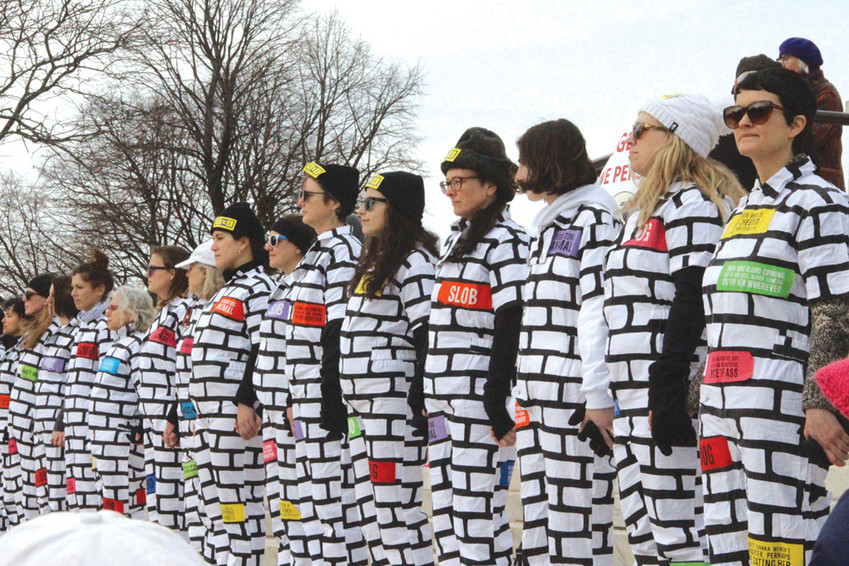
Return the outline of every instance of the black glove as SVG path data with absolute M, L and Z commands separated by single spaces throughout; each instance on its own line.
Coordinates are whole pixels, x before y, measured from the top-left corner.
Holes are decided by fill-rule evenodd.
M 142 444 L 143 427 L 141 422 L 137 422 L 136 424 L 132 424 L 128 423 L 119 424 L 119 428 L 127 431 L 126 435 L 132 444 Z
M 329 432 L 328 438 L 335 440 L 341 439 L 348 429 L 347 424 L 347 410 L 342 400 L 341 392 L 337 395 L 323 395 L 321 400 L 320 421 L 320 427 Z
M 413 436 L 417 438 L 426 438 L 428 435 L 428 418 L 421 415 L 421 413 L 417 414 L 414 413 L 411 420 L 411 425 L 413 428 Z
M 291 393 L 288 393 L 286 399 L 286 404 L 283 411 L 282 421 L 282 425 L 283 430 L 289 432 L 291 436 L 294 436 L 294 431 L 291 430 L 291 428 L 288 417 L 288 408 L 293 406 L 292 401 Z
M 612 455 L 612 451 L 606 442 L 602 433 L 593 421 L 588 421 L 582 430 L 578 433 L 577 438 L 581 441 L 585 441 L 589 440 L 589 446 L 596 455 L 600 457 L 606 457 Z M 586 414 L 586 403 L 577 408 L 567 423 L 572 426 L 580 426 Z
M 659 360 L 650 365 L 649 390 L 649 400 L 648 407 L 651 412 L 651 435 L 661 453 L 666 456 L 671 456 L 673 446 L 697 447 L 696 432 L 686 406 L 689 383 L 687 379 L 689 367 L 682 364 L 667 363 L 663 360 Z

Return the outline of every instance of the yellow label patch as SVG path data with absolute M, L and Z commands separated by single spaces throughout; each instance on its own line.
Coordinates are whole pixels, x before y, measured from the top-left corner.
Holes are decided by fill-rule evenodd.
M 452 148 L 448 153 L 443 160 L 444 161 L 450 162 L 454 162 L 457 157 L 461 152 L 461 148 Z
M 679 97 L 681 96 L 681 93 L 673 93 L 675 94 L 670 94 L 662 95 L 662 98 L 665 99 L 669 99 Z
M 91 468 L 92 470 L 96 470 L 96 465 L 94 456 L 92 454 L 91 459 Z
M 322 174 L 326 172 L 324 168 L 315 162 L 311 162 L 304 166 L 303 171 L 313 178 L 316 179 Z
M 372 278 L 367 274 L 362 276 L 355 290 L 355 294 L 359 294 L 360 295 L 365 294 L 365 284 Z M 382 290 L 379 290 L 376 294 L 378 297 L 382 295 Z
M 221 504 L 222 516 L 223 523 L 230 523 L 245 522 L 245 509 L 244 504 Z
M 795 544 L 784 542 L 776 542 L 762 541 L 754 539 L 750 536 L 748 539 L 750 554 L 750 560 L 751 566 L 804 566 L 804 549 L 802 544 Z
M 366 184 L 364 188 L 369 188 L 377 190 L 385 178 L 381 175 L 374 174 L 369 180 Z
M 213 229 L 219 228 L 230 231 L 236 230 L 235 229 L 237 222 L 236 220 L 228 217 L 220 216 L 214 220 Z
M 287 500 L 281 499 L 279 501 L 280 513 L 281 519 L 286 520 L 301 520 L 301 515 L 299 511 L 295 505 L 291 502 Z
M 739 235 L 752 234 L 760 234 L 766 232 L 775 213 L 775 209 L 762 209 L 758 210 L 746 210 L 731 219 L 720 238 L 724 239 Z

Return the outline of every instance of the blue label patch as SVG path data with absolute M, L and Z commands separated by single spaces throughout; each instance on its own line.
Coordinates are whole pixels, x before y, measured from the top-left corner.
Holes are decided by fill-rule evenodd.
M 154 494 L 156 490 L 156 478 L 155 474 L 151 474 L 146 477 L 145 483 L 146 485 L 146 494 Z
M 197 419 L 197 411 L 192 401 L 181 402 L 181 409 L 184 419 Z
M 39 367 L 40 369 L 56 373 L 63 373 L 65 370 L 66 360 L 62 358 L 45 356 L 41 360 Z
M 572 229 L 556 229 L 547 253 L 548 256 L 558 255 L 577 258 L 582 234 L 582 230 Z
M 269 303 L 266 312 L 266 317 L 281 320 L 289 320 L 292 309 L 292 305 L 290 301 L 286 300 L 282 300 L 280 301 L 274 301 Z
M 621 412 L 618 404 L 618 400 L 614 400 L 614 418 L 621 416 Z
M 500 473 L 500 478 L 499 485 L 506 488 L 510 486 L 509 485 L 511 480 L 514 467 L 514 460 L 508 460 L 502 463 Z
M 117 374 L 120 365 L 120 361 L 118 359 L 110 357 L 105 357 L 101 362 L 99 367 L 99 371 L 111 374 Z

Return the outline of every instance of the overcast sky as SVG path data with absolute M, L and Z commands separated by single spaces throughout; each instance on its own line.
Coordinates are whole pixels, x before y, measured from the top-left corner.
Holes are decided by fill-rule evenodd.
M 587 140 L 590 156 L 594 158 L 613 152 L 622 132 L 630 128 L 642 103 L 653 96 L 679 92 L 700 92 L 718 103 L 729 96 L 739 58 L 762 53 L 776 58 L 781 41 L 792 36 L 808 37 L 818 45 L 824 57 L 823 71 L 845 98 L 849 97 L 849 2 L 751 1 L 686 1 L 664 2 L 593 0 L 572 1 L 436 0 L 409 2 L 378 0 L 303 0 L 304 10 L 325 12 L 336 9 L 353 31 L 368 40 L 376 54 L 425 67 L 426 83 L 417 123 L 423 140 L 418 153 L 429 169 L 427 222 L 443 237 L 454 214 L 436 184 L 442 179 L 438 164 L 468 126 L 484 126 L 500 134 L 512 159 L 517 159 L 515 141 L 528 127 L 545 120 L 565 117 L 578 125 Z M 514 216 L 527 226 L 535 213 L 521 194 L 513 201 Z M 849 163 L 849 146 L 844 151 L 844 171 Z

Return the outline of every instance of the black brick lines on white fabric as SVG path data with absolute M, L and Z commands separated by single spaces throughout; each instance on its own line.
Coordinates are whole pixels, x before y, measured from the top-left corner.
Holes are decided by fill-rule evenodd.
M 702 464 L 705 475 L 706 517 L 712 564 L 746 564 L 751 546 L 759 554 L 776 551 L 799 557 L 810 549 L 828 512 L 829 497 L 823 485 L 827 468 L 808 461 L 801 435 L 805 419 L 802 398 L 810 335 L 810 303 L 849 295 L 849 203 L 845 194 L 815 175 L 812 162 L 797 158 L 762 185 L 758 183 L 733 214 L 703 280 L 707 320 L 708 359 L 701 397 Z M 763 461 L 770 463 L 764 472 Z
M 654 444 L 648 424 L 648 389 L 649 367 L 660 355 L 669 309 L 676 293 L 672 275 L 688 267 L 706 267 L 722 231 L 722 220 L 719 210 L 697 187 L 674 183 L 660 200 L 652 216 L 641 231 L 637 230 L 637 211 L 631 215 L 618 242 L 607 256 L 604 312 L 609 328 L 606 360 L 611 373 L 611 384 L 620 414 L 614 421 L 614 457 L 617 466 L 623 513 L 636 559 L 641 564 L 655 564 L 658 558 L 676 561 L 701 561 L 704 557 L 701 495 L 698 452 L 695 448 L 675 447 L 671 456 L 663 456 Z M 691 365 L 691 380 L 705 352 L 703 340 L 694 353 Z M 672 491 L 669 482 L 674 482 L 678 487 Z
M 237 392 L 247 370 L 251 350 L 259 344 L 259 329 L 273 283 L 261 266 L 239 269 L 204 307 L 193 330 L 193 344 L 191 353 L 192 375 L 189 385 L 189 394 L 197 409 L 196 429 L 197 443 L 196 461 L 200 486 L 200 504 L 214 526 L 223 524 L 226 533 L 213 533 L 217 552 L 222 540 L 232 563 L 260 564 L 265 549 L 263 496 L 264 478 L 261 435 L 245 442 L 234 430 L 237 408 L 236 400 Z
M 424 387 L 430 432 L 429 452 L 436 550 L 440 564 L 455 565 L 462 559 L 483 563 L 508 564 L 512 553 L 512 537 L 504 510 L 515 454 L 515 447 L 501 448 L 490 438 L 490 422 L 483 405 L 484 384 L 488 375 L 496 310 L 521 303 L 523 286 L 527 278 L 528 234 L 504 211 L 471 253 L 458 262 L 447 260 L 467 222 L 461 219 L 455 223 L 438 262 L 429 323 L 429 349 L 426 361 Z
M 12 386 L 17 376 L 20 351 L 19 342 L 9 348 L 5 349 L 0 357 L 0 454 L 2 458 L 2 484 L 0 488 L 2 495 L 0 514 L 0 531 L 4 531 L 19 524 L 18 504 L 21 494 L 21 478 L 20 461 L 15 440 L 9 436 L 8 428 L 9 410 Z

